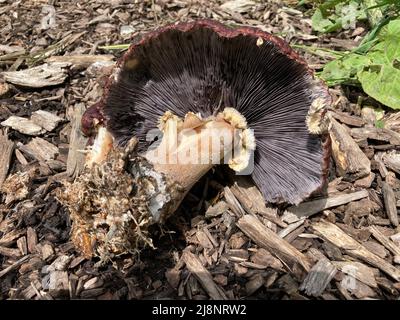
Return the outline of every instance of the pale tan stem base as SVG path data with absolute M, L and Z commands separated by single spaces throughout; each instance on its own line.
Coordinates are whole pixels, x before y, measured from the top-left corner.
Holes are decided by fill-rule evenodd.
M 149 162 L 153 164 L 155 170 L 164 174 L 169 178 L 181 185 L 186 192 L 190 190 L 195 183 L 207 172 L 215 165 L 221 164 L 225 158 L 231 158 L 233 148 L 239 139 L 234 137 L 235 132 L 231 125 L 223 120 L 214 120 L 205 122 L 196 128 L 189 128 L 179 131 L 170 129 L 177 126 L 173 119 L 166 123 L 166 128 L 162 142 L 155 150 L 151 150 L 146 153 L 145 157 Z

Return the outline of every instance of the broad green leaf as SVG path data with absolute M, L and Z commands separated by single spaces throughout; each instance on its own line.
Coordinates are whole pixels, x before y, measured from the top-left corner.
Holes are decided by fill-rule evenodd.
M 319 32 L 330 32 L 326 30 L 329 30 L 333 29 L 335 28 L 335 24 L 330 20 L 324 17 L 320 9 L 317 9 L 313 15 L 312 18 L 312 25 L 313 29 Z M 337 27 L 340 28 L 340 26 Z
M 388 23 L 382 30 L 378 38 L 382 41 L 371 49 L 374 51 L 382 51 L 386 58 L 388 63 L 391 63 L 395 59 L 400 59 L 400 19 L 396 19 L 398 20 L 393 20 Z
M 369 95 L 378 101 L 394 109 L 400 109 L 400 70 L 397 63 L 400 59 L 400 20 L 392 20 L 382 30 L 378 37 L 381 42 L 374 46 L 366 56 L 371 60 L 368 65 L 357 73 L 358 78 L 364 91 Z
M 385 105 L 394 109 L 400 109 L 400 70 L 395 68 L 387 63 L 383 65 L 379 65 L 371 66 L 367 68 L 358 72 L 358 78 L 361 83 L 363 90 L 369 95 L 378 101 Z
M 313 29 L 320 32 L 325 33 L 336 31 L 342 28 L 348 29 L 349 28 L 355 28 L 356 21 L 362 19 L 366 19 L 367 17 L 361 0 L 331 0 L 327 1 L 318 7 L 312 17 L 312 23 Z
M 354 53 L 345 56 L 344 58 L 335 60 L 330 62 L 326 64 L 323 70 L 320 75 L 321 78 L 328 82 L 329 85 L 333 85 L 345 82 L 347 83 L 352 82 L 357 82 L 357 73 L 364 68 L 364 66 L 369 64 L 370 60 L 367 56 L 359 55 Z

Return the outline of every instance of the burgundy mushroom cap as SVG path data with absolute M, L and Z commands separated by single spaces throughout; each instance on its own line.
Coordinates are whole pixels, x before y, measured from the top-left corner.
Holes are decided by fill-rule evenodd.
M 231 28 L 216 22 L 203 20 L 166 26 L 134 40 L 130 48 L 118 62 L 109 80 L 101 101 L 86 112 L 83 118 L 83 130 L 87 133 L 94 132 L 94 127 L 100 123 L 105 126 L 119 145 L 124 145 L 134 136 L 138 137 L 140 150 L 146 150 L 152 142 L 146 140 L 146 134 L 159 125 L 160 118 L 168 111 L 181 118 L 191 112 L 206 117 L 215 116 L 226 108 L 234 108 L 244 117 L 248 128 L 253 130 L 255 139 L 254 168 L 251 177 L 262 192 L 267 202 L 278 203 L 283 202 L 297 204 L 321 187 L 324 182 L 328 160 L 328 147 L 321 137 L 324 111 L 331 101 L 325 85 L 313 78 L 312 72 L 301 58 L 282 40 L 258 29 L 247 27 Z

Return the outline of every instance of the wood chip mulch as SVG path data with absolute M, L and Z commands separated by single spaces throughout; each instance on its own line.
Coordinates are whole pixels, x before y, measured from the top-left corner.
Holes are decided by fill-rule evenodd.
M 322 196 L 308 200 L 296 207 L 266 205 L 259 191 L 244 177 L 233 176 L 223 168 L 209 173 L 193 188 L 175 216 L 163 227 L 154 226 L 152 232 L 156 249 L 145 249 L 138 259 L 123 258 L 115 265 L 98 266 L 95 259 L 87 261 L 77 253 L 69 239 L 70 223 L 68 212 L 57 201 L 55 194 L 62 181 L 78 175 L 82 167 L 87 140 L 80 132 L 80 118 L 85 109 L 101 96 L 104 76 L 121 52 L 99 49 L 104 45 L 127 43 L 132 36 L 166 23 L 204 17 L 231 23 L 252 25 L 281 36 L 292 44 L 303 44 L 341 50 L 356 46 L 367 29 L 363 25 L 331 35 L 318 36 L 312 33 L 309 12 L 288 6 L 282 1 L 232 1 L 185 1 L 173 0 L 151 1 L 87 1 L 80 3 L 65 1 L 2 1 L 0 8 L 0 72 L 7 71 L 0 78 L 0 201 L 0 299 L 299 299 L 398 299 L 400 288 L 400 233 L 398 209 L 400 205 L 400 116 L 387 110 L 380 120 L 370 106 L 379 106 L 356 88 L 331 88 L 333 100 L 331 136 L 333 149 L 329 185 Z M 44 83 L 30 81 L 29 88 L 20 85 L 27 77 L 15 77 L 17 72 L 38 67 L 42 74 L 56 65 L 59 71 L 54 76 L 40 78 Z M 312 68 L 319 70 L 330 58 L 302 52 Z

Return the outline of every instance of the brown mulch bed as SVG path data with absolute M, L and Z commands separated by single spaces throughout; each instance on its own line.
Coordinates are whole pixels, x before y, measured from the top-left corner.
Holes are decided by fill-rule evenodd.
M 108 264 L 98 267 L 96 259 L 88 260 L 81 257 L 70 241 L 70 222 L 67 210 L 56 200 L 55 195 L 63 180 L 79 173 L 82 156 L 78 148 L 87 142 L 79 133 L 79 115 L 101 96 L 104 77 L 113 61 L 121 55 L 121 51 L 103 50 L 101 46 L 125 43 L 133 36 L 167 23 L 202 18 L 211 18 L 227 23 L 252 25 L 281 36 L 290 43 L 344 50 L 354 47 L 367 30 L 363 25 L 331 35 L 317 36 L 312 33 L 309 12 L 288 6 L 280 1 L 242 1 L 245 5 L 238 7 L 221 6 L 225 1 L 189 1 L 171 0 L 149 1 L 8 1 L 0 0 L 0 71 L 12 71 L 39 66 L 57 56 L 90 55 L 90 62 L 70 61 L 65 70 L 66 80 L 56 86 L 30 89 L 0 81 L 0 123 L 15 115 L 30 120 L 38 117 L 37 110 L 44 110 L 60 118 L 49 120 L 39 129 L 32 121 L 22 127 L 33 130 L 30 135 L 17 127 L 0 130 L 0 185 L 3 189 L 0 200 L 0 299 L 288 299 L 398 299 L 400 288 L 400 232 L 397 209 L 400 205 L 400 116 L 387 111 L 382 121 L 384 128 L 377 128 L 376 114 L 368 106 L 378 106 L 357 88 L 335 88 L 330 90 L 334 101 L 332 115 L 334 119 L 331 132 L 334 147 L 329 183 L 323 195 L 296 207 L 265 205 L 260 192 L 244 177 L 236 177 L 224 168 L 208 173 L 190 192 L 174 217 L 164 227 L 154 226 L 151 230 L 156 250 L 148 249 L 141 252 L 139 259 L 121 258 L 116 265 Z M 318 71 L 330 57 L 302 52 L 312 68 Z M 10 178 L 18 182 L 8 189 Z

